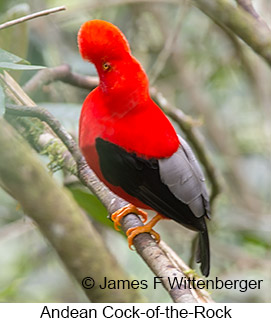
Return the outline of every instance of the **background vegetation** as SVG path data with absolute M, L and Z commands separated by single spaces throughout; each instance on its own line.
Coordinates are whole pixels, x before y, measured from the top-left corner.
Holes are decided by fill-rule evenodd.
M 230 30 L 222 26 L 219 14 L 216 23 L 200 10 L 190 5 L 190 1 L 146 2 L 139 1 L 49 0 L 34 0 L 26 2 L 11 0 L 0 2 L 0 23 L 46 8 L 62 5 L 68 6 L 66 11 L 29 21 L 0 31 L 0 47 L 34 64 L 52 67 L 68 63 L 74 72 L 85 75 L 97 75 L 94 67 L 80 58 L 76 41 L 78 29 L 83 22 L 95 18 L 107 20 L 119 26 L 129 40 L 134 56 L 138 58 L 146 70 L 152 84 L 171 104 L 196 120 L 196 130 L 215 169 L 215 177 L 219 184 L 220 194 L 214 199 L 212 220 L 209 224 L 210 232 L 212 260 L 211 278 L 230 279 L 263 279 L 262 289 L 243 292 L 223 289 L 211 291 L 211 296 L 215 301 L 238 302 L 271 302 L 271 245 L 270 194 L 271 172 L 270 157 L 271 153 L 270 66 Z M 68 272 L 52 247 L 10 194 L 0 188 L 0 302 L 83 302 L 88 301 L 83 291 Z M 57 167 L 58 163 L 41 154 L 40 158 L 43 164 L 48 166 L 54 179 L 61 185 L 67 186 L 77 202 L 89 214 L 89 219 L 102 236 L 104 243 L 127 274 L 134 279 L 152 281 L 152 274 L 136 253 L 129 250 L 124 236 L 109 228 L 105 209 L 76 183 L 74 178 Z M 40 106 L 47 108 L 76 139 L 78 135 L 78 120 L 82 103 L 89 91 L 61 82 L 52 82 L 31 93 L 31 98 Z M 164 221 L 156 226 L 162 237 L 186 262 L 190 262 L 193 233 L 170 221 Z M 262 18 L 254 18 L 271 25 L 271 4 L 268 0 L 254 1 L 255 8 Z M 156 302 L 170 301 L 169 295 L 161 288 L 154 293 L 151 288 L 139 291 L 147 301 Z M 37 71 L 8 71 L 22 87 Z M 177 131 L 184 135 L 179 126 L 175 123 Z

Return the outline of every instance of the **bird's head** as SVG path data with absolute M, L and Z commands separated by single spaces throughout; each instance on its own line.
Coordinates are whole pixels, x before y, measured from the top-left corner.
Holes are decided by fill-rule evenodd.
M 131 55 L 130 47 L 123 33 L 114 25 L 106 21 L 100 20 L 92 20 L 84 23 L 81 27 L 78 33 L 78 44 L 80 52 L 83 58 L 91 62 L 96 65 L 105 64 L 109 59 L 113 60 L 117 60 L 124 59 L 127 55 Z
M 78 33 L 78 44 L 80 53 L 83 58 L 93 63 L 96 68 L 100 78 L 100 86 L 103 91 L 113 94 L 122 95 L 126 92 L 134 92 L 136 89 L 141 91 L 141 93 L 148 92 L 148 81 L 146 73 L 138 61 L 132 56 L 128 41 L 122 32 L 114 25 L 106 21 L 100 20 L 91 20 L 82 25 Z

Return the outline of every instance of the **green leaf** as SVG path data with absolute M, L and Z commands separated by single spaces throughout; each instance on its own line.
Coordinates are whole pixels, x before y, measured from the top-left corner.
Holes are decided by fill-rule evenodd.
M 114 225 L 112 221 L 106 217 L 108 214 L 106 209 L 103 205 L 98 199 L 97 197 L 73 185 L 69 185 L 68 188 L 71 192 L 74 198 L 80 207 L 86 211 L 90 216 L 98 222 L 112 229 L 114 229 Z M 125 236 L 125 235 L 122 231 L 118 231 L 121 233 Z
M 16 63 L 26 64 L 30 64 L 30 63 L 22 58 L 15 55 L 1 48 L 0 49 L 0 62 Z
M 244 231 L 242 234 L 243 241 L 246 242 L 265 248 L 267 250 L 271 250 L 271 248 L 270 241 L 269 241 L 263 236 L 259 236 L 254 233 L 255 232 L 248 231 Z
M 47 68 L 45 66 L 31 65 L 20 64 L 16 64 L 8 62 L 0 62 L 0 69 L 17 70 L 34 70 Z

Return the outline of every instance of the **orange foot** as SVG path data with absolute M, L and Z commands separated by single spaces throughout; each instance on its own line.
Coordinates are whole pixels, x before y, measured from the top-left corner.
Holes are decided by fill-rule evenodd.
M 128 229 L 126 233 L 128 240 L 129 248 L 132 249 L 133 241 L 133 240 L 138 234 L 143 233 L 150 233 L 155 239 L 158 244 L 160 241 L 160 236 L 157 232 L 152 229 L 153 227 L 159 220 L 167 218 L 159 214 L 157 214 L 150 222 L 143 226 L 140 226 Z
M 135 207 L 134 205 L 130 204 L 118 210 L 112 214 L 111 218 L 114 223 L 114 227 L 117 231 L 121 230 L 119 228 L 120 224 L 120 220 L 125 216 L 131 213 L 137 214 L 143 218 L 143 222 L 144 224 L 147 220 L 147 213 Z

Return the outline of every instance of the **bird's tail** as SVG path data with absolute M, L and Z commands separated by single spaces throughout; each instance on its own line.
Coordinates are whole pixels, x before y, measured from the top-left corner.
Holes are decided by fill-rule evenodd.
M 209 240 L 207 228 L 205 229 L 207 230 L 199 232 L 199 237 L 197 255 L 197 260 L 196 258 L 197 263 L 201 263 L 200 268 L 202 273 L 206 278 L 209 274 L 210 270 L 210 255 Z

